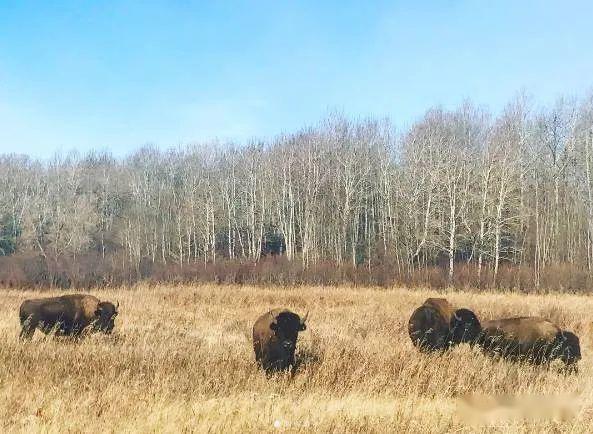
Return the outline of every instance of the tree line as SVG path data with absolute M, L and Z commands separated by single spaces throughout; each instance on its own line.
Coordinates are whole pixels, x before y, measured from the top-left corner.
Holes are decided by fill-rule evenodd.
M 148 145 L 120 160 L 106 152 L 72 153 L 43 161 L 16 154 L 0 155 L 0 280 L 6 284 L 45 284 L 70 285 L 73 280 L 103 284 L 112 280 L 118 269 L 122 280 L 144 278 L 161 269 L 161 279 L 177 275 L 189 279 L 207 269 L 214 280 L 234 265 L 254 274 L 263 263 L 276 263 L 275 274 L 286 268 L 302 274 L 315 269 L 322 284 L 324 275 L 342 270 L 367 276 L 382 274 L 390 281 L 437 273 L 443 285 L 457 284 L 463 275 L 479 286 L 500 286 L 509 270 L 517 270 L 512 285 L 546 286 L 542 279 L 562 269 L 582 277 L 577 286 L 588 286 L 593 264 L 593 93 L 581 98 L 561 98 L 547 107 L 537 108 L 521 94 L 496 115 L 468 101 L 453 109 L 433 107 L 409 127 L 398 131 L 388 119 L 353 119 L 334 113 L 314 126 L 267 140 L 241 144 L 212 142 L 163 150 Z

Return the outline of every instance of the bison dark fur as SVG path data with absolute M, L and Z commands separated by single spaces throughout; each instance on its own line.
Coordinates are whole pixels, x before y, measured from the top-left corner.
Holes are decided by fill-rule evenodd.
M 454 309 L 445 298 L 427 298 L 424 303 L 413 312 L 408 323 L 408 329 L 409 335 L 414 345 L 422 351 L 428 351 L 443 350 L 449 347 L 452 343 L 450 337 L 450 332 L 449 328 Z
M 295 360 L 294 356 L 295 352 L 298 333 L 306 329 L 305 322 L 307 315 L 302 319 L 296 314 L 286 309 L 275 309 L 266 313 L 257 319 L 253 327 L 253 342 L 256 361 L 266 372 L 285 370 L 295 366 Z

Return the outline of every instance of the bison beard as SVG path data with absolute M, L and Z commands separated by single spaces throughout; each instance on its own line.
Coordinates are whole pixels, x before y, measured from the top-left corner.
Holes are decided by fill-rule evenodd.
M 253 342 L 256 361 L 266 372 L 285 370 L 295 366 L 295 352 L 298 332 L 306 329 L 305 322 L 307 315 L 302 319 L 296 314 L 285 309 L 274 309 L 260 317 L 255 323 L 253 329 Z
M 22 329 L 20 334 L 21 338 L 30 339 L 37 328 L 46 334 L 54 332 L 58 335 L 78 337 L 86 330 L 99 331 L 110 334 L 114 327 L 114 320 L 118 313 L 116 306 L 109 302 L 100 302 L 95 296 L 75 294 L 56 297 L 26 300 L 21 304 L 19 315 Z

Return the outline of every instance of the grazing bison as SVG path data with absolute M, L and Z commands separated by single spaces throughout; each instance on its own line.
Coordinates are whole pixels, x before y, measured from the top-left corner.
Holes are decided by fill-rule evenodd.
M 451 317 L 449 327 L 451 340 L 457 343 L 468 343 L 471 345 L 477 344 L 482 332 L 482 326 L 475 313 L 470 310 L 465 308 L 462 308 L 455 311 Z
M 452 343 L 449 329 L 452 316 L 455 310 L 445 298 L 427 298 L 425 302 L 412 313 L 408 323 L 408 329 L 409 335 L 414 345 L 422 351 L 428 351 L 443 350 L 449 347 Z
M 268 372 L 287 369 L 290 367 L 294 368 L 295 362 L 294 356 L 298 334 L 298 332 L 306 329 L 306 321 L 308 314 L 302 319 L 297 314 L 285 309 L 274 309 L 258 318 L 253 327 L 253 342 L 256 361 L 264 370 Z
M 538 365 L 547 364 L 556 359 L 562 360 L 569 371 L 577 371 L 576 363 L 580 360 L 581 356 L 579 339 L 574 333 L 562 330 L 550 321 L 539 317 L 520 317 L 486 321 L 482 325 L 471 311 L 463 309 L 456 312 L 451 321 L 451 328 L 455 332 L 465 334 L 464 341 L 479 344 L 488 354 L 499 354 L 508 359 L 526 361 Z
M 21 338 L 31 338 L 37 327 L 46 334 L 55 331 L 56 335 L 72 336 L 79 336 L 84 330 L 99 331 L 110 334 L 114 327 L 114 320 L 118 313 L 116 306 L 110 302 L 102 302 L 95 297 L 90 295 L 75 294 L 56 297 L 26 300 L 21 304 L 19 315 L 22 329 L 20 334 Z

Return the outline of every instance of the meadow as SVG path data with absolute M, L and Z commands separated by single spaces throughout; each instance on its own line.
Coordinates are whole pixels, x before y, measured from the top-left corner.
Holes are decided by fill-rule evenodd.
M 80 341 L 44 336 L 38 331 L 31 342 L 19 342 L 18 308 L 23 299 L 65 293 L 61 291 L 29 291 L 0 289 L 0 432 L 409 432 L 590 432 L 593 420 L 592 297 L 585 295 L 466 292 L 342 287 L 299 287 L 291 288 L 212 285 L 190 286 L 136 286 L 92 291 L 98 298 L 121 302 L 114 335 L 94 335 Z M 483 319 L 539 314 L 580 335 L 583 357 L 578 375 L 562 375 L 553 365 L 550 370 L 493 359 L 464 344 L 445 354 L 424 355 L 413 347 L 406 331 L 410 313 L 428 296 L 446 296 L 453 304 L 470 308 Z M 250 330 L 257 317 L 272 307 L 287 307 L 302 315 L 309 310 L 308 329 L 300 334 L 296 354 L 301 363 L 295 375 L 277 374 L 268 379 L 255 365 Z M 468 413 L 467 406 L 478 401 L 480 418 L 475 407 Z

